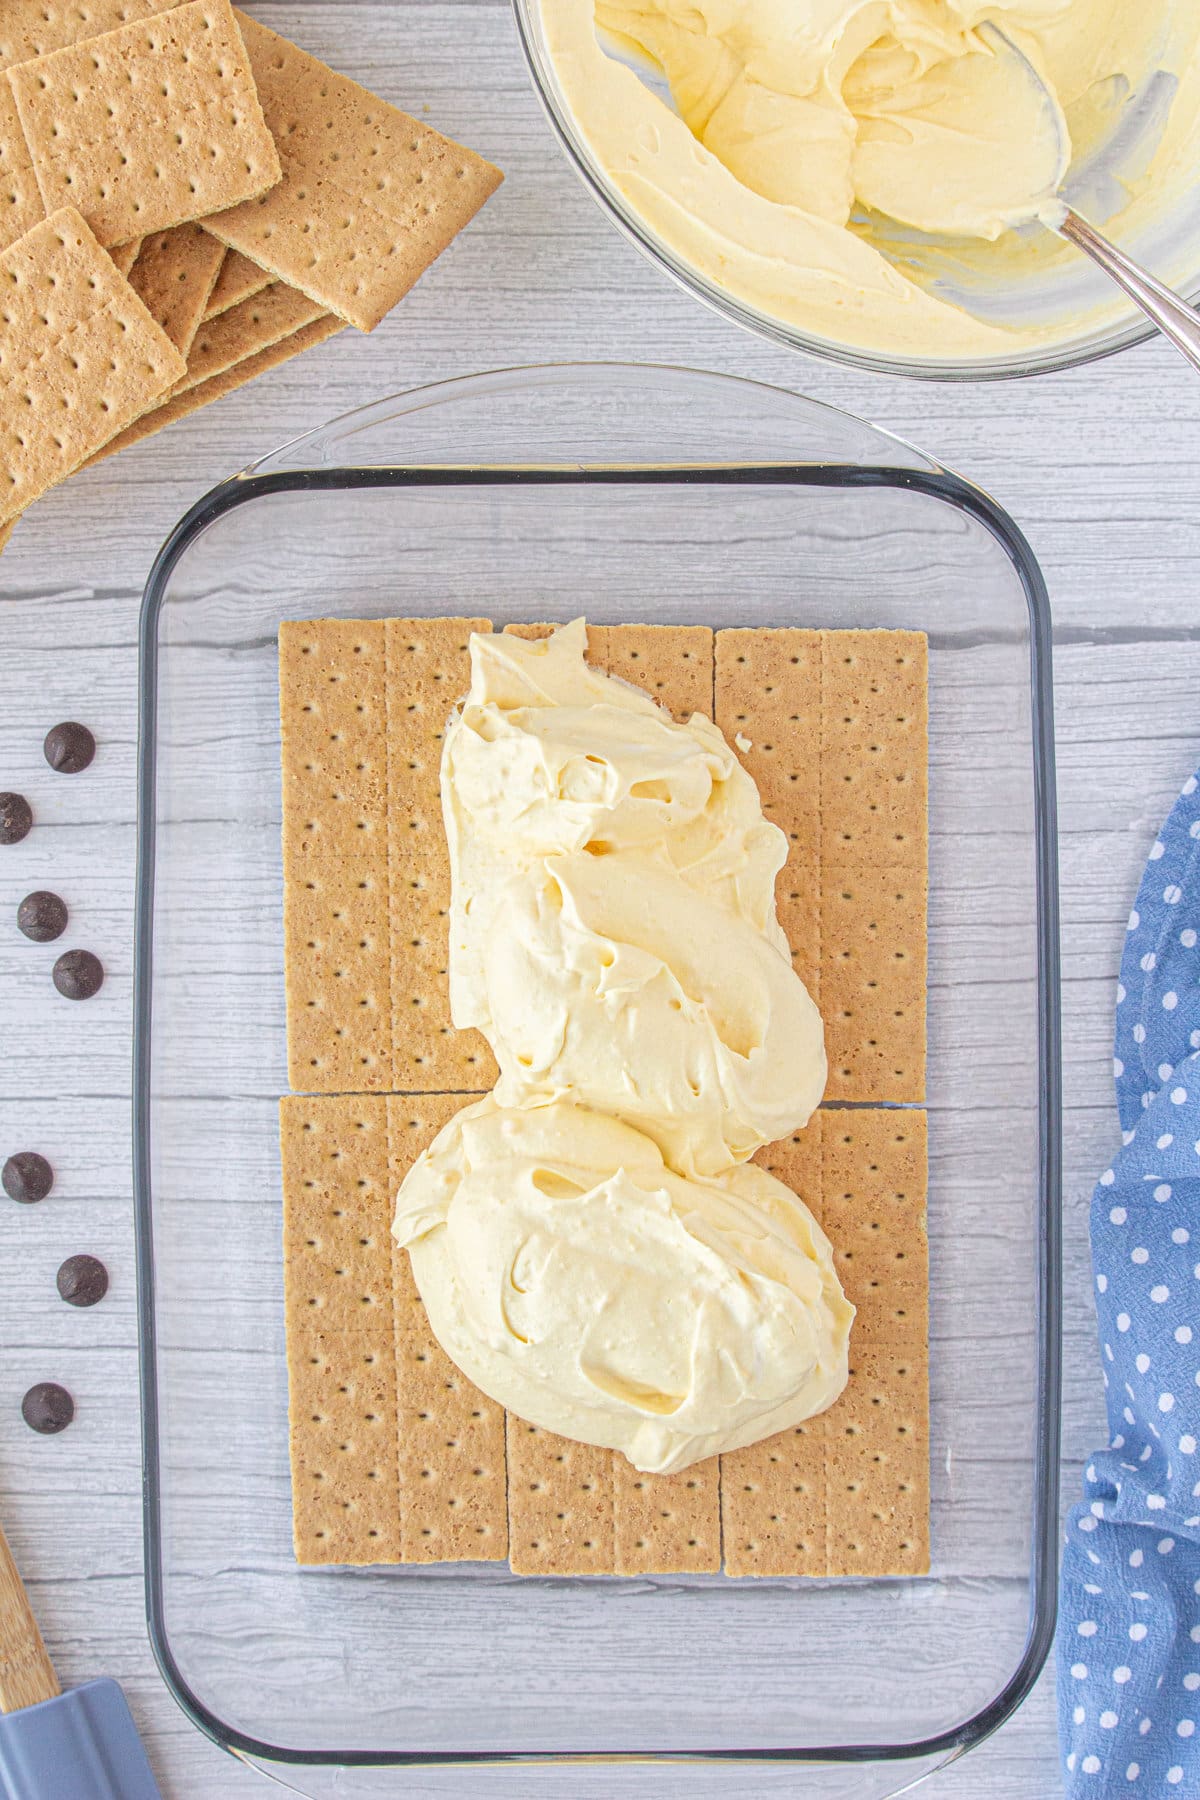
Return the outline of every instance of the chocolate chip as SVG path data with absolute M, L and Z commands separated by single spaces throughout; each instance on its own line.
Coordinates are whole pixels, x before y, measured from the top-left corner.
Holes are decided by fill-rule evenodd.
M 17 916 L 18 927 L 25 936 L 35 942 L 50 942 L 61 936 L 68 922 L 68 910 L 62 898 L 50 891 L 38 890 L 28 895 L 19 905 Z
M 58 1270 L 56 1280 L 59 1293 L 63 1300 L 76 1307 L 90 1307 L 103 1298 L 107 1291 L 109 1283 L 108 1272 L 100 1260 L 90 1254 L 77 1254 L 65 1260 Z
M 13 844 L 19 842 L 28 834 L 33 822 L 32 812 L 28 802 L 21 794 L 3 791 L 0 795 L 0 844 Z
M 74 1403 L 70 1394 L 61 1385 L 51 1382 L 42 1382 L 36 1384 L 27 1391 L 22 1402 L 22 1415 L 27 1425 L 36 1432 L 47 1435 L 61 1432 L 71 1423 L 74 1416 Z
M 64 952 L 54 964 L 52 975 L 55 987 L 65 997 L 74 1000 L 84 1000 L 93 996 L 99 991 L 104 979 L 104 969 L 98 958 L 89 951 L 77 949 Z
M 94 736 L 87 727 L 77 722 L 67 721 L 54 726 L 46 735 L 43 748 L 47 762 L 58 772 L 73 774 L 86 769 L 93 759 L 96 747 Z
M 54 1183 L 53 1170 L 47 1160 L 36 1151 L 16 1152 L 7 1159 L 0 1174 L 0 1184 L 11 1199 L 23 1203 L 33 1203 L 43 1200 L 50 1192 Z

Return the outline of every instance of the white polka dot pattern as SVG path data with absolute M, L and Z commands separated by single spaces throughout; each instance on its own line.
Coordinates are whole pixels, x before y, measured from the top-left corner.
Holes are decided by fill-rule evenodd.
M 1059 1636 L 1059 1717 L 1067 1795 L 1200 1794 L 1200 1380 L 1200 1268 L 1193 1239 L 1200 1221 L 1200 779 L 1192 777 L 1155 844 L 1128 924 L 1117 994 L 1114 1066 L 1122 1149 L 1097 1182 L 1090 1212 L 1094 1283 L 1111 1443 L 1086 1464 L 1082 1500 L 1068 1515 L 1062 1567 Z

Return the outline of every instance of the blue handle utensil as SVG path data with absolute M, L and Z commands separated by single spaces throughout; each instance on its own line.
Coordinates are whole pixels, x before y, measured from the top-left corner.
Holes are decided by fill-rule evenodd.
M 62 1693 L 5 1537 L 0 1535 L 0 1800 L 162 1800 L 121 1688 L 111 1679 L 96 1679 Z

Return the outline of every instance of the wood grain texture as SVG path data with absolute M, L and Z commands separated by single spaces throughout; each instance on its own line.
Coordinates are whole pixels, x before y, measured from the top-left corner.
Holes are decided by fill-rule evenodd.
M 0 1529 L 0 1712 L 10 1713 L 55 1697 L 60 1691 L 59 1684 L 6 1538 Z
M 0 626 L 7 658 L 0 750 L 3 784 L 29 793 L 47 830 L 0 854 L 0 914 L 7 919 L 25 891 L 51 884 L 68 898 L 79 937 L 104 955 L 109 980 L 87 1008 L 54 1007 L 48 987 L 49 951 L 0 931 L 6 1057 L 0 1077 L 0 1146 L 42 1148 L 57 1168 L 52 1204 L 0 1208 L 0 1508 L 58 1668 L 68 1683 L 105 1671 L 123 1683 L 168 1800 L 251 1800 L 267 1791 L 257 1771 L 224 1757 L 179 1711 L 155 1670 L 143 1623 L 128 1101 L 137 605 L 153 554 L 184 509 L 229 472 L 320 420 L 403 387 L 488 367 L 579 357 L 683 362 L 777 383 L 877 419 L 993 492 L 1028 533 L 1053 593 L 1064 960 L 1065 1179 L 1064 1504 L 1078 1496 L 1081 1463 L 1105 1433 L 1086 1236 L 1089 1190 L 1116 1141 L 1110 1070 L 1113 991 L 1128 909 L 1149 845 L 1183 778 L 1200 760 L 1200 390 L 1166 346 L 1147 346 L 1087 369 L 987 388 L 899 382 L 796 356 L 738 331 L 673 287 L 612 230 L 561 157 L 527 81 L 506 6 L 447 0 L 432 5 L 259 0 L 265 21 L 414 114 L 426 103 L 439 126 L 506 168 L 508 180 L 474 225 L 368 341 L 349 334 L 39 501 L 0 559 Z M 928 1800 L 1045 1800 L 1060 1788 L 1049 1672 L 1012 1720 L 978 1750 L 927 1780 Z M 708 1800 L 702 1771 L 573 1768 L 570 1800 Z M 39 744 L 48 726 L 70 716 L 90 719 L 101 742 L 93 771 L 71 783 L 48 777 Z M 82 1248 L 103 1256 L 113 1280 L 104 1305 L 80 1314 L 60 1304 L 53 1279 L 62 1257 Z M 24 1388 L 47 1377 L 65 1381 L 79 1403 L 75 1424 L 58 1439 L 33 1438 L 19 1419 Z M 989 1526 L 1003 1530 L 1004 1461 L 993 1457 L 946 1475 L 962 1508 L 985 1507 Z M 985 941 L 1006 929 L 1013 897 L 981 886 L 949 896 Z M 957 963 L 936 978 L 963 982 L 976 1013 L 1003 1002 L 1006 988 Z M 405 1775 L 412 1800 L 462 1800 L 460 1771 Z M 523 1768 L 488 1785 L 506 1800 L 527 1800 L 531 1772 Z M 239 915 L 248 933 L 276 899 L 246 894 Z M 783 1790 L 758 1766 L 764 1800 Z M 995 1131 L 996 1122 L 977 1109 L 970 1128 Z M 996 704 L 982 680 L 976 706 Z

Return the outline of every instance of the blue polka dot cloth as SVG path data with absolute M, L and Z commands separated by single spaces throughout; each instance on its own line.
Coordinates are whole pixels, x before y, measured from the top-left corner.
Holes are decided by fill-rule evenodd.
M 1129 925 L 1118 987 L 1114 1067 L 1123 1148 L 1095 1186 L 1090 1221 L 1096 1304 L 1111 1442 L 1086 1465 L 1083 1500 L 1067 1517 L 1057 1645 L 1059 1720 L 1067 1795 L 1200 1796 L 1200 1228 L 1200 777 L 1187 783 L 1151 853 Z

